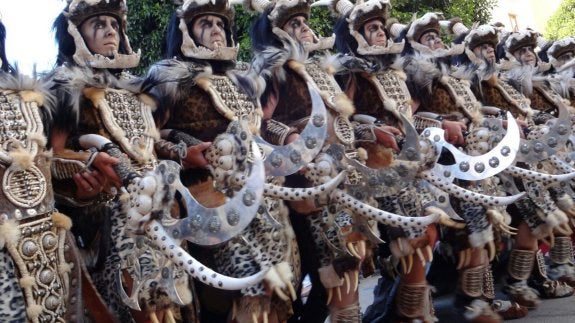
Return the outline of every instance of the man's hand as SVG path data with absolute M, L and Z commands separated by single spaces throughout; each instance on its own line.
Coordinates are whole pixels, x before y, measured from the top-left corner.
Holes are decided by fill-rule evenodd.
M 81 199 L 86 199 L 93 198 L 105 189 L 105 185 L 107 181 L 105 177 L 100 174 L 97 170 L 92 171 L 86 171 L 79 173 L 73 174 L 73 179 L 76 185 L 77 190 L 76 192 L 76 196 Z
M 444 135 L 446 141 L 452 144 L 457 145 L 463 145 L 465 142 L 463 134 L 463 131 L 467 130 L 467 126 L 463 123 L 458 121 L 454 121 L 444 120 L 441 127 L 445 130 Z
M 400 150 L 395 138 L 395 135 L 400 135 L 401 131 L 395 127 L 387 126 L 382 126 L 374 128 L 374 133 L 376 137 L 377 142 L 387 148 L 393 149 L 395 152 L 399 152 Z
M 97 170 L 98 170 L 99 174 L 111 182 L 114 186 L 119 187 L 121 186 L 121 180 L 113 167 L 120 162 L 117 158 L 111 156 L 104 152 L 98 152 L 91 166 Z
M 211 142 L 203 142 L 197 145 L 189 146 L 187 149 L 187 156 L 181 161 L 185 169 L 190 168 L 204 168 L 208 165 L 208 161 L 206 159 L 203 152 L 211 146 Z

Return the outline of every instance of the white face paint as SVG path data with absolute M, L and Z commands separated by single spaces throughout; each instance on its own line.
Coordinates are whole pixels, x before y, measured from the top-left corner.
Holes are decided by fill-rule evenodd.
M 312 29 L 309 27 L 307 19 L 303 16 L 294 16 L 285 23 L 282 29 L 287 33 L 293 38 L 302 44 L 309 43 L 313 43 L 314 35 Z
M 88 48 L 94 53 L 109 57 L 113 56 L 115 51 L 116 53 L 119 49 L 120 37 L 120 26 L 117 19 L 113 16 L 101 15 L 89 18 L 82 23 L 80 28 L 80 32 Z
M 194 20 L 192 28 L 193 39 L 198 43 L 197 45 L 203 46 L 211 50 L 221 47 L 227 47 L 227 42 L 225 33 L 224 22 L 221 17 L 213 15 L 202 15 Z
M 382 21 L 378 19 L 374 19 L 364 24 L 361 31 L 364 37 L 370 46 L 381 46 L 385 47 L 387 44 L 387 37 L 384 25 Z

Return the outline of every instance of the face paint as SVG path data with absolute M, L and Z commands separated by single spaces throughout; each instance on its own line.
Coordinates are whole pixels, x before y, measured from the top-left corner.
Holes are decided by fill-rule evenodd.
M 111 57 L 118 51 L 120 39 L 120 27 L 117 19 L 112 16 L 101 15 L 92 17 L 83 22 L 80 28 L 80 32 L 87 46 L 93 53 L 102 55 L 107 57 Z
M 370 46 L 387 46 L 387 37 L 384 24 L 378 19 L 377 19 L 366 22 L 362 28 L 362 33 L 364 37 Z
M 211 50 L 221 47 L 227 47 L 227 42 L 225 32 L 225 25 L 223 20 L 221 17 L 213 15 L 204 15 L 194 19 L 192 30 L 192 36 L 196 43 Z
M 307 43 L 313 43 L 314 37 L 314 33 L 308 25 L 307 19 L 303 16 L 295 16 L 286 22 L 282 29 L 286 32 L 293 38 L 302 44 Z

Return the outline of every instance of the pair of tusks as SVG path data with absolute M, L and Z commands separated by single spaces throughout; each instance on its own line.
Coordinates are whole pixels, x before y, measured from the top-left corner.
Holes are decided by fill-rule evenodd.
M 465 266 L 469 265 L 470 262 L 472 258 L 472 250 L 470 247 L 459 252 L 459 256 L 458 263 L 456 269 L 459 270 Z M 490 262 L 495 258 L 496 254 L 496 249 L 494 241 L 488 241 L 486 244 L 489 262 Z
M 170 308 L 168 308 L 164 310 L 164 312 L 163 323 L 176 323 L 176 321 L 173 313 Z M 151 312 L 150 314 L 149 312 L 150 321 L 153 323 L 160 323 L 160 322 L 156 314 L 156 312 Z
M 285 286 L 288 290 L 290 295 L 286 295 L 282 290 L 281 286 L 274 284 L 273 290 L 278 297 L 283 300 L 287 302 L 291 300 L 291 301 L 295 301 L 297 299 L 297 295 L 295 289 L 291 283 L 286 281 Z M 283 282 L 285 281 L 281 278 L 281 274 L 277 271 L 275 266 L 271 266 L 266 274 L 264 279 L 268 281 L 275 282 Z
M 415 253 L 423 267 L 429 262 L 430 264 L 433 260 L 433 252 L 431 246 L 427 245 L 423 248 L 423 252 L 421 248 L 415 248 Z M 413 267 L 413 254 L 408 254 L 410 255 L 400 257 L 400 261 L 401 269 L 402 274 L 409 274 Z M 403 239 L 402 237 L 397 239 Z
M 359 272 L 360 271 L 356 270 L 351 271 L 353 279 L 351 278 L 349 272 L 344 272 L 343 277 L 345 288 L 345 294 L 349 294 L 352 290 L 351 288 L 353 284 L 353 291 L 355 294 L 358 290 L 359 280 Z M 344 285 L 326 289 L 327 295 L 326 305 L 328 305 L 332 302 L 333 298 L 333 294 L 335 293 L 338 301 L 342 301 L 342 290 L 343 286 Z
M 347 242 L 346 245 L 348 252 L 349 252 L 356 258 L 360 259 L 360 260 L 364 258 L 366 253 L 366 244 L 365 240 L 360 240 L 356 242 Z

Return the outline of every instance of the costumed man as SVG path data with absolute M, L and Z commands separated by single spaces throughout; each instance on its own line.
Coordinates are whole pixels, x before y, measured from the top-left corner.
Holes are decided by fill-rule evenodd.
M 355 128 L 364 130 L 356 132 L 357 140 L 368 152 L 367 166 L 378 169 L 385 169 L 391 167 L 399 148 L 396 138 L 401 138 L 413 120 L 414 105 L 405 82 L 405 75 L 401 66 L 402 61 L 399 55 L 403 49 L 403 43 L 393 43 L 385 26 L 389 18 L 390 2 L 382 0 L 372 0 L 353 6 L 350 2 L 338 1 L 334 7 L 341 16 L 336 25 L 336 45 L 341 53 L 363 58 L 373 66 L 370 70 L 350 74 L 347 80 L 342 81 L 349 97 L 353 100 L 356 110 L 354 118 L 361 125 Z M 389 239 L 392 254 L 401 261 L 401 272 L 394 305 L 395 320 L 421 320 L 425 322 L 432 322 L 436 320 L 430 296 L 430 290 L 425 278 L 425 263 L 431 260 L 431 248 L 435 242 L 436 231 L 432 224 L 419 237 L 390 226 L 385 229 L 385 236 Z M 417 216 L 426 214 L 425 207 L 431 198 L 424 189 L 415 195 L 415 189 L 418 180 L 410 176 L 405 176 L 406 180 L 396 183 L 384 183 L 389 191 L 396 185 L 403 186 L 387 197 L 379 200 L 380 208 L 407 216 Z M 367 115 L 376 122 L 358 121 L 364 119 Z M 412 258 L 415 254 L 420 255 L 415 262 Z
M 550 63 L 552 67 L 546 74 L 550 77 L 550 85 L 553 90 L 564 98 L 569 100 L 571 106 L 575 106 L 575 38 L 571 37 L 566 37 L 549 43 L 545 41 L 545 45 L 540 45 L 541 50 L 539 51 L 538 55 L 544 63 L 545 62 Z
M 517 90 L 530 99 L 531 107 L 538 112 L 536 123 L 545 124 L 547 119 L 553 119 L 565 114 L 572 122 L 574 110 L 569 101 L 554 91 L 551 85 L 554 80 L 545 74 L 552 68 L 551 64 L 540 61 L 535 53 L 535 49 L 540 39 L 540 34 L 531 30 L 508 33 L 500 42 L 498 49 L 498 55 L 501 59 L 502 73 Z M 564 282 L 575 288 L 575 271 L 570 265 L 573 261 L 573 250 L 571 238 L 571 232 L 555 232 L 553 243 L 550 247 L 550 256 L 553 272 L 550 278 Z M 573 192 L 571 188 L 551 187 L 549 189 L 557 206 L 569 216 L 573 218 Z M 552 141 L 546 141 L 558 152 L 552 157 L 564 160 L 569 148 L 559 146 L 567 142 L 565 140 L 554 145 Z M 540 161 L 538 167 L 545 169 L 549 172 L 554 172 L 554 168 L 549 161 Z M 573 167 L 569 167 L 566 171 L 571 171 Z
M 147 175 L 147 180 L 141 180 L 146 172 L 158 170 L 159 178 L 170 173 L 164 168 L 158 169 L 158 161 L 154 153 L 154 146 L 160 139 L 152 114 L 156 106 L 155 102 L 147 93 L 145 82 L 128 74 L 125 69 L 137 66 L 141 54 L 132 51 L 127 37 L 126 4 L 125 0 L 71 0 L 54 23 L 55 35 L 59 48 L 56 68 L 49 76 L 54 94 L 58 99 L 58 111 L 61 115 L 54 125 L 54 165 L 52 169 L 58 200 L 61 208 L 70 210 L 78 227 L 75 234 L 82 247 L 85 261 L 97 290 L 92 292 L 93 299 L 87 300 L 88 316 L 97 320 L 100 311 L 89 303 L 98 299 L 98 291 L 115 318 L 108 319 L 127 322 L 162 321 L 196 321 L 193 292 L 187 274 L 174 267 L 175 262 L 168 260 L 168 255 L 153 245 L 151 237 L 143 234 L 142 215 L 154 211 L 155 216 L 150 221 L 160 220 L 168 214 L 173 193 L 168 189 L 173 180 L 161 183 Z M 69 185 L 76 171 L 93 170 L 93 176 L 81 182 L 83 189 L 95 193 L 89 198 L 84 198 Z
M 178 7 L 168 26 L 166 59 L 158 62 L 150 69 L 149 76 L 161 82 L 154 90 L 160 100 L 162 108 L 156 114 L 162 127 L 161 136 L 175 143 L 183 143 L 188 147 L 181 179 L 196 199 L 204 206 L 214 208 L 224 207 L 227 196 L 247 202 L 240 192 L 240 186 L 250 181 L 237 176 L 247 169 L 239 162 L 253 159 L 252 138 L 259 133 L 263 113 L 258 100 L 263 88 L 263 79 L 245 63 L 236 62 L 238 49 L 233 38 L 234 11 L 227 0 L 204 1 L 188 0 Z M 296 298 L 294 286 L 299 282 L 299 253 L 286 208 L 281 200 L 266 197 L 258 209 L 251 215 L 241 211 L 231 214 L 228 221 L 238 216 L 249 221 L 243 230 L 237 230 L 232 226 L 222 227 L 231 240 L 224 242 L 198 237 L 190 247 L 194 254 L 212 264 L 222 273 L 235 277 L 242 277 L 268 270 L 264 281 L 235 292 L 220 292 L 208 286 L 197 286 L 202 310 L 202 320 L 225 322 L 285 322 L 292 313 L 292 300 Z M 282 178 L 270 176 L 267 184 L 280 184 Z M 209 227 L 216 230 L 220 227 Z
M 1 321 L 20 322 L 70 322 L 81 321 L 83 314 L 81 287 L 81 267 L 75 242 L 69 230 L 72 225 L 70 218 L 56 211 L 50 173 L 52 152 L 49 132 L 53 121 L 58 118 L 54 97 L 50 95 L 47 84 L 21 74 L 9 65 L 5 52 L 6 29 L 0 20 L 0 111 L 3 125 L 0 130 L 0 173 L 3 179 L 0 195 L 0 283 L 2 290 L 3 305 L 0 309 Z M 79 196 L 90 195 L 81 186 L 77 186 Z
M 539 291 L 543 297 L 563 297 L 573 294 L 573 289 L 563 283 L 549 280 L 542 271 L 544 266 L 539 265 L 542 258 L 537 256 L 537 238 L 542 239 L 547 237 L 553 229 L 566 221 L 568 217 L 553 202 L 547 191 L 534 189 L 540 183 L 534 180 L 523 180 L 524 187 L 516 188 L 513 179 L 501 179 L 505 181 L 504 187 L 514 187 L 515 191 L 527 191 L 529 198 L 521 199 L 507 209 L 512 218 L 512 226 L 518 229 L 510 255 L 507 267 L 509 276 L 506 287 L 511 299 L 521 305 L 530 308 L 536 307 L 540 300 L 537 292 L 527 285 L 527 279 L 532 275 L 532 271 L 542 278 Z M 497 31 L 493 26 L 482 25 L 458 36 L 457 42 L 462 42 L 466 45 L 465 53 L 456 58 L 459 64 L 457 74 L 461 79 L 469 80 L 475 95 L 484 105 L 497 107 L 512 113 L 515 118 L 523 122 L 523 128 L 535 130 L 531 133 L 535 134 L 537 129 L 533 128 L 535 112 L 530 106 L 529 99 L 504 80 L 498 77 L 498 68 L 496 61 L 495 48 L 499 40 Z M 529 168 L 529 163 L 524 164 Z
M 293 145 L 297 139 L 307 137 L 307 123 L 315 122 L 314 99 L 310 93 L 311 89 L 318 92 L 327 109 L 328 131 L 323 154 L 314 161 L 319 164 L 321 158 L 331 158 L 330 152 L 337 147 L 342 154 L 340 162 L 348 157 L 355 158 L 359 154 L 354 145 L 355 139 L 352 125 L 348 118 L 354 111 L 353 105 L 337 84 L 333 74 L 352 67 L 357 61 L 350 57 L 331 55 L 328 51 L 333 46 L 334 37 L 318 37 L 309 26 L 310 2 L 306 0 L 290 1 L 252 1 L 250 9 L 261 13 L 250 31 L 256 62 L 264 62 L 269 74 L 266 91 L 262 98 L 265 124 L 261 135 L 272 145 Z M 306 202 L 291 202 L 289 208 L 292 221 L 297 227 L 296 233 L 302 254 L 302 273 L 311 276 L 312 288 L 305 304 L 297 307 L 293 321 L 306 322 L 324 321 L 328 310 L 331 322 L 360 322 L 359 296 L 358 292 L 360 261 L 366 257 L 366 236 L 357 230 L 362 223 L 364 228 L 374 225 L 365 220 L 354 216 L 334 202 L 328 207 L 322 203 Z M 286 177 L 286 186 L 305 187 L 313 184 L 301 172 Z M 341 168 L 334 162 L 333 169 Z
M 447 47 L 441 40 L 441 23 L 448 23 L 449 28 L 465 28 L 457 18 L 450 21 L 440 21 L 442 17 L 435 13 L 427 13 L 404 27 L 399 36 L 406 40 L 404 54 L 406 59 L 405 68 L 408 78 L 407 83 L 413 98 L 418 104 L 418 115 L 437 120 L 452 120 L 441 124 L 447 141 L 457 146 L 471 156 L 482 156 L 497 143 L 490 142 L 485 134 L 490 132 L 490 127 L 481 124 L 484 120 L 484 112 L 499 113 L 497 108 L 484 108 L 474 95 L 467 81 L 452 77 L 450 62 L 452 56 L 461 54 L 464 49 L 463 43 Z M 485 207 L 479 204 L 451 197 L 450 201 L 455 211 L 462 216 L 466 224 L 465 230 L 444 230 L 445 238 L 459 257 L 458 265 L 459 279 L 457 287 L 456 306 L 463 311 L 463 317 L 472 322 L 494 322 L 522 317 L 528 313 L 527 308 L 501 300 L 494 301 L 495 291 L 493 275 L 490 262 L 496 255 L 495 240 L 501 240 L 498 234 L 511 232 L 508 225 L 511 220 L 504 207 Z M 492 172 L 486 172 L 468 180 L 458 180 L 458 184 L 476 192 L 493 195 L 506 195 Z M 393 36 L 400 28 L 400 24 L 392 24 L 389 29 Z M 486 164 L 491 156 L 479 161 Z M 461 162 L 451 160 L 447 164 Z M 468 158 L 465 163 L 473 163 Z

